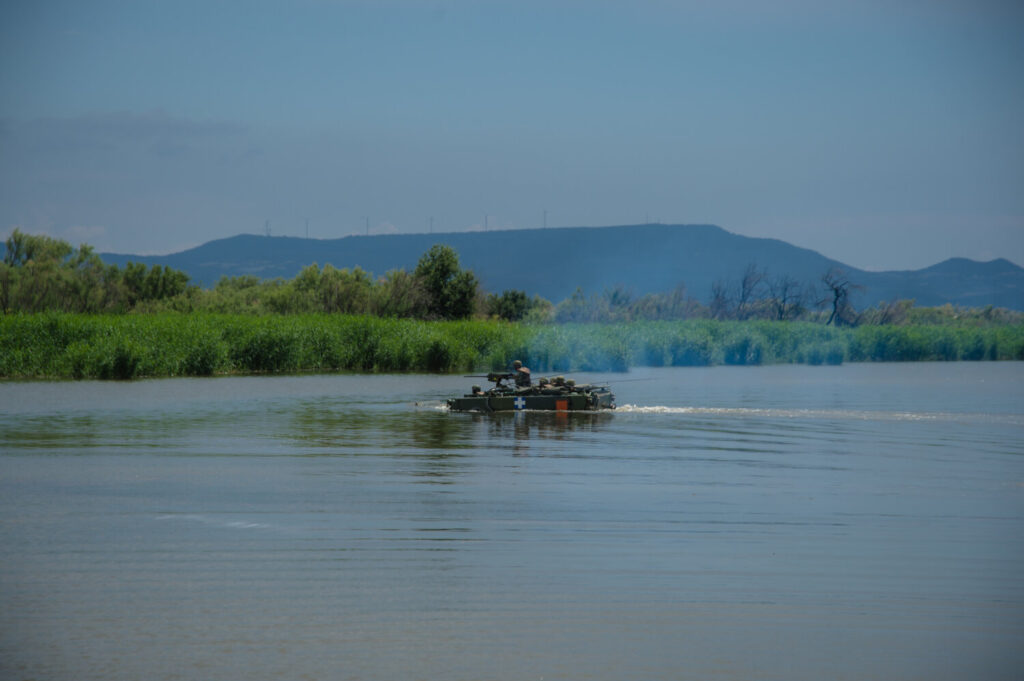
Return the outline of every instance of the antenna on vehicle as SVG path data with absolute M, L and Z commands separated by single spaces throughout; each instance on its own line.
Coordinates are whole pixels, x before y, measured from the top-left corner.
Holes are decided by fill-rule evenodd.
M 271 235 L 270 221 L 269 220 L 265 220 L 265 236 L 270 237 Z

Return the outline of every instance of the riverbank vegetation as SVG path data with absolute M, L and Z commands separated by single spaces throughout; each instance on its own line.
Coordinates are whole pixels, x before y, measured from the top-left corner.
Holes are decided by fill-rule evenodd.
M 495 319 L 533 323 L 613 323 L 692 320 L 813 322 L 830 326 L 898 325 L 994 326 L 1024 324 L 1024 313 L 1000 308 L 916 307 L 911 299 L 891 301 L 858 311 L 851 304 L 851 294 L 859 287 L 838 269 L 823 273 L 817 282 L 800 282 L 788 276 L 773 276 L 751 264 L 736 279 L 716 281 L 706 305 L 691 295 L 681 282 L 674 290 L 637 296 L 621 286 L 590 294 L 581 289 L 557 304 L 515 289 L 492 294 L 482 290 L 474 273 L 462 268 L 452 248 L 437 244 L 422 256 L 413 271 L 393 270 L 377 278 L 359 268 L 341 269 L 315 263 L 306 266 L 292 279 L 261 279 L 255 276 L 224 277 L 208 290 L 189 283 L 187 274 L 163 266 L 129 263 L 122 268 L 104 263 L 88 244 L 74 248 L 65 241 L 14 231 L 4 244 L 4 256 L 0 264 L 0 312 L 6 314 L 54 311 L 86 313 L 209 313 L 255 315 L 347 314 L 424 320 Z
M 164 267 L 128 263 L 123 269 L 103 263 L 85 244 L 77 249 L 59 240 L 16 232 L 6 241 L 0 279 L 0 377 L 41 378 L 120 378 L 301 371 L 440 372 L 506 369 L 514 359 L 521 359 L 536 372 L 624 371 L 633 366 L 752 365 L 774 363 L 839 364 L 847 361 L 1024 360 L 1024 314 L 1002 309 L 916 308 L 911 301 L 896 301 L 857 312 L 849 302 L 850 281 L 840 272 L 825 273 L 816 303 L 811 291 L 786 278 L 772 279 L 751 266 L 736 283 L 720 283 L 707 306 L 688 295 L 683 285 L 670 292 L 635 297 L 621 287 L 590 296 L 581 291 L 556 305 L 518 290 L 487 295 L 472 272 L 461 268 L 454 250 L 438 244 L 422 256 L 413 272 L 395 270 L 376 280 L 363 271 L 308 265 L 293 280 L 260 280 L 254 276 L 225 278 L 210 290 L 188 285 L 187 275 Z
M 0 316 L 0 377 L 121 379 L 162 376 L 199 376 L 234 373 L 355 371 L 364 372 L 441 372 L 503 370 L 520 358 L 537 374 L 579 371 L 625 371 L 634 366 L 756 365 L 773 363 L 840 364 L 846 361 L 1024 360 L 1024 325 L 983 327 L 881 326 L 842 328 L 802 322 L 739 322 L 708 320 L 606 324 L 525 324 L 491 320 L 425 321 L 357 315 L 230 315 L 203 313 L 175 313 L 120 315 L 53 313 Z

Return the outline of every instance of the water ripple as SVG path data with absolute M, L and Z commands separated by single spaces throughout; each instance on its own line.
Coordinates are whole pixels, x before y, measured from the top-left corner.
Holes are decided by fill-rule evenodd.
M 801 409 L 716 407 L 672 406 L 646 406 L 628 404 L 619 406 L 616 413 L 647 414 L 666 414 L 781 419 L 817 419 L 879 421 L 922 421 L 984 423 L 999 423 L 1009 425 L 1024 425 L 1024 414 L 992 414 L 859 410 L 837 409 Z

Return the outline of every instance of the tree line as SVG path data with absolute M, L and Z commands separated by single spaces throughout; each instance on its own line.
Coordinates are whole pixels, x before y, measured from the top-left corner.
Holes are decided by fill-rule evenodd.
M 91 246 L 83 245 L 76 249 L 64 241 L 41 235 L 27 235 L 16 229 L 5 243 L 4 257 L 0 265 L 0 309 L 5 313 L 54 311 L 77 312 L 126 312 L 152 301 L 165 300 L 181 295 L 186 291 L 189 277 L 182 272 L 158 265 L 151 267 L 131 262 L 123 268 L 103 263 Z
M 450 320 L 492 316 L 512 321 L 526 319 L 534 309 L 550 310 L 550 303 L 514 290 L 492 295 L 483 291 L 473 271 L 461 268 L 457 253 L 449 246 L 435 245 L 420 258 L 414 271 L 395 269 L 376 279 L 360 268 L 342 269 L 314 264 L 304 267 L 294 279 L 262 280 L 252 275 L 224 277 L 210 290 L 189 284 L 188 274 L 165 266 L 129 263 L 123 268 L 103 262 L 90 245 L 73 248 L 69 243 L 44 235 L 28 235 L 16 229 L 5 243 L 4 257 L 0 265 L 0 309 L 3 313 L 56 311 L 86 313 L 164 312 L 191 312 L 300 314 L 314 312 L 356 314 L 428 320 Z
M 279 279 L 263 280 L 251 275 L 223 277 L 209 291 L 192 286 L 182 295 L 141 306 L 140 311 L 160 311 L 274 314 L 339 313 L 423 320 L 455 320 L 475 318 L 496 318 L 514 321 L 540 317 L 533 310 L 550 308 L 550 304 L 538 297 L 530 298 L 522 291 L 509 290 L 499 294 L 485 293 L 473 271 L 461 267 L 457 254 L 450 246 L 436 245 L 422 255 L 413 271 L 395 269 L 376 279 L 359 267 L 338 269 L 329 264 L 321 267 L 316 263 L 306 266 L 291 280 Z
M 1024 313 L 991 306 L 980 308 L 966 308 L 949 304 L 938 307 L 916 307 L 913 300 L 905 299 L 884 302 L 859 310 L 854 307 L 852 295 L 863 287 L 854 282 L 842 268 L 831 268 L 813 282 L 802 282 L 788 275 L 773 275 L 751 263 L 734 279 L 719 279 L 713 283 L 707 305 L 690 295 L 682 282 L 669 292 L 647 294 L 638 297 L 625 287 L 617 286 L 589 296 L 580 288 L 569 298 L 553 307 L 550 320 L 557 322 L 612 323 L 669 320 L 691 320 L 809 322 L 838 327 L 855 327 L 865 325 L 917 325 L 992 326 L 1024 323 Z
M 911 300 L 892 301 L 859 311 L 854 308 L 850 295 L 860 287 L 838 268 L 827 271 L 814 283 L 801 282 L 787 275 L 773 275 L 751 263 L 736 279 L 715 281 L 707 305 L 690 295 L 682 282 L 674 290 L 637 296 L 621 285 L 588 295 L 581 289 L 557 304 L 519 290 L 506 290 L 499 294 L 485 292 L 473 271 L 462 268 L 455 250 L 439 243 L 422 255 L 413 271 L 395 269 L 376 279 L 359 267 L 342 269 L 314 263 L 303 268 L 295 278 L 263 280 L 251 275 L 224 277 L 208 290 L 189 283 L 188 274 L 165 266 L 128 263 L 123 268 L 103 262 L 90 245 L 74 248 L 65 241 L 15 230 L 5 243 L 4 257 L 0 265 L 0 309 L 3 313 L 55 311 L 86 313 L 165 312 L 198 312 L 264 314 L 342 313 L 425 320 L 489 318 L 536 323 L 617 323 L 639 321 L 707 319 L 734 320 L 808 321 L 834 326 L 930 324 L 987 325 L 1022 323 L 1024 314 L 1003 309 L 966 309 L 947 305 L 940 308 L 916 308 Z

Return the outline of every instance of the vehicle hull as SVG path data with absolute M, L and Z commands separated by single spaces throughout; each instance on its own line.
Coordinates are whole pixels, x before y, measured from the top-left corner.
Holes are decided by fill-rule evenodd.
M 494 412 L 527 410 L 538 411 L 591 411 L 615 409 L 614 396 L 609 390 L 599 392 L 578 392 L 562 394 L 541 395 L 529 394 L 495 394 L 469 395 L 448 400 L 449 410 L 456 411 Z

